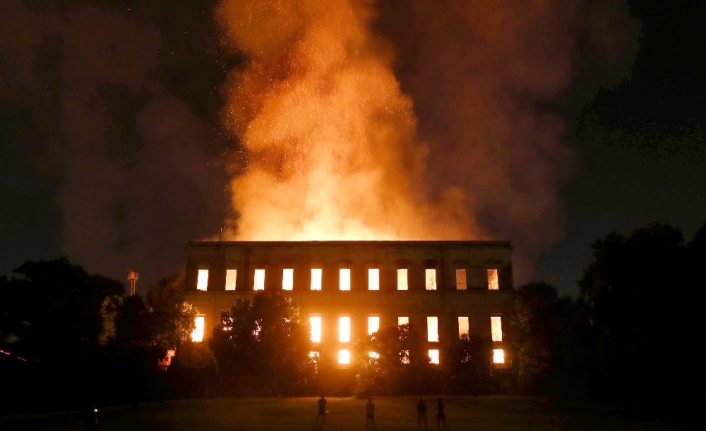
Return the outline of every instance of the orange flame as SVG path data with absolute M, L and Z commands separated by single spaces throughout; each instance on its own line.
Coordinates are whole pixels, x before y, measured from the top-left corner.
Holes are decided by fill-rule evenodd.
M 239 217 L 228 221 L 226 235 L 243 240 L 362 240 L 395 239 L 459 239 L 477 236 L 478 229 L 465 209 L 468 203 L 460 189 L 450 188 L 437 199 L 430 199 L 422 183 L 426 168 L 427 146 L 418 141 L 411 99 L 402 93 L 391 66 L 392 54 L 387 44 L 372 34 L 370 24 L 374 14 L 368 0 L 257 0 L 251 1 L 225 0 L 216 13 L 230 41 L 250 58 L 246 68 L 232 72 L 227 86 L 227 106 L 223 116 L 228 129 L 237 135 L 247 152 L 247 169 L 231 181 L 231 192 Z

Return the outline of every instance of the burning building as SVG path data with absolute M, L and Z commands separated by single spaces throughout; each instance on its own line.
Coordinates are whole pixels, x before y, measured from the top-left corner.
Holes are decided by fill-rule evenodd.
M 194 366 L 205 363 L 206 341 L 220 317 L 221 310 L 229 310 L 237 298 L 245 298 L 260 290 L 285 292 L 299 306 L 302 323 L 311 325 L 311 341 L 328 346 L 319 359 L 320 365 L 346 368 L 351 362 L 352 346 L 359 339 L 383 327 L 410 324 L 426 336 L 426 352 L 410 352 L 410 358 L 428 358 L 433 364 L 445 361 L 440 354 L 444 344 L 465 334 L 488 338 L 493 342 L 493 363 L 502 368 L 510 363 L 505 344 L 504 327 L 508 322 L 513 296 L 513 277 L 510 242 L 504 241 L 228 241 L 197 241 L 189 243 L 186 273 L 186 299 L 200 310 L 192 338 L 196 345 L 184 360 Z

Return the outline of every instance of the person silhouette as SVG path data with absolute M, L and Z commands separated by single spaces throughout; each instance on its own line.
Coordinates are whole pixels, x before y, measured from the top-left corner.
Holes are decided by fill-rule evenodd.
M 367 404 L 366 405 L 366 429 L 368 429 L 368 422 L 372 423 L 372 427 L 373 431 L 375 430 L 374 417 L 375 405 L 372 401 L 372 397 L 370 397 Z
M 316 426 L 318 426 L 320 416 L 322 419 L 323 417 L 323 423 L 322 427 L 326 427 L 326 407 L 327 401 L 324 397 L 323 394 L 320 399 L 318 401 L 318 412 L 316 422 Z
M 444 409 L 444 403 L 442 399 L 438 397 L 437 408 L 437 428 L 440 428 L 440 425 L 443 421 L 444 428 L 446 428 L 445 416 Z
M 417 419 L 418 427 L 421 427 L 421 422 L 424 422 L 425 426 L 425 428 L 428 428 L 427 419 L 427 406 L 423 398 L 420 398 L 418 403 L 417 404 Z

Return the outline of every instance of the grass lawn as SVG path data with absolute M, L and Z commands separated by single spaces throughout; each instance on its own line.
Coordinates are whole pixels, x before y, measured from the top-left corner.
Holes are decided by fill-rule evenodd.
M 136 411 L 127 406 L 101 409 L 98 431 L 148 431 L 167 430 L 171 431 L 262 430 L 313 430 L 317 411 L 316 398 L 291 398 L 277 399 L 261 398 L 229 399 L 222 398 L 141 404 Z M 456 430 L 511 431 L 518 430 L 672 430 L 676 429 L 661 423 L 628 420 L 620 409 L 605 404 L 583 401 L 570 401 L 508 396 L 484 397 L 444 397 L 446 407 L 447 429 Z M 386 431 L 416 430 L 416 397 L 381 397 L 373 399 L 376 405 L 376 429 Z M 0 430 L 83 430 L 85 420 L 78 414 L 67 413 L 55 415 L 36 415 L 19 418 L 0 418 Z M 328 398 L 327 430 L 365 430 L 365 400 L 349 398 Z M 437 428 L 435 398 L 425 396 L 428 406 L 429 428 Z

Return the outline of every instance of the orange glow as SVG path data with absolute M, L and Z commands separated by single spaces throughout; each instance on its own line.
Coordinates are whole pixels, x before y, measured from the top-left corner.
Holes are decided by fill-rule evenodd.
M 493 363 L 499 364 L 503 364 L 505 361 L 504 354 L 504 350 L 502 349 L 493 349 Z
M 225 290 L 228 291 L 234 291 L 236 288 L 237 270 L 233 269 L 227 269 L 226 271 L 226 275 Z
M 290 291 L 293 290 L 293 269 L 283 269 L 282 289 Z
M 311 272 L 311 290 L 322 290 L 322 269 L 312 269 Z
M 498 271 L 497 269 L 488 269 L 487 271 L 488 289 L 491 290 L 499 290 Z
M 397 290 L 408 290 L 408 270 L 406 269 L 398 269 L 397 272 Z
M 399 318 L 398 316 L 398 326 L 407 325 L 409 324 L 409 317 L 404 316 L 400 316 Z
M 380 317 L 378 316 L 369 316 L 368 319 L 368 334 L 371 335 L 379 330 L 380 324 Z
M 426 290 L 436 290 L 437 288 L 436 277 L 436 269 L 426 269 L 425 272 L 426 286 Z
M 380 356 L 379 353 L 371 351 L 369 353 L 368 351 L 369 358 L 374 359 L 379 359 Z
M 456 282 L 456 289 L 459 290 L 467 290 L 467 284 L 466 269 L 464 268 L 458 268 L 455 270 Z
M 339 342 L 350 342 L 350 334 L 351 330 L 350 317 L 346 316 L 340 316 L 339 319 Z
M 339 289 L 342 291 L 349 291 L 350 289 L 350 269 L 340 269 L 339 274 Z
M 226 85 L 226 106 L 222 112 L 226 128 L 240 140 L 247 155 L 247 168 L 233 173 L 231 188 L 237 219 L 227 220 L 226 235 L 241 240 L 386 240 L 470 238 L 475 231 L 473 221 L 463 208 L 467 197 L 456 187 L 444 191 L 434 200 L 430 199 L 423 182 L 429 150 L 418 138 L 412 100 L 402 92 L 392 69 L 393 54 L 370 30 L 375 14 L 371 1 L 341 0 L 333 6 L 326 0 L 223 0 L 216 13 L 225 37 L 248 59 L 245 67 L 232 70 Z M 233 154 L 234 165 L 240 165 L 244 153 Z
M 379 269 L 369 269 L 368 272 L 368 290 L 379 290 Z
M 497 342 L 502 342 L 503 336 L 501 318 L 500 316 L 491 316 L 491 335 L 492 341 Z
M 253 287 L 255 291 L 264 290 L 265 276 L 265 270 L 263 269 L 256 269 L 254 272 L 254 287 Z
M 195 319 L 195 328 L 191 335 L 191 340 L 194 342 L 202 342 L 204 337 L 205 325 L 205 316 L 197 316 Z
M 469 318 L 466 316 L 459 316 L 458 318 L 459 332 L 459 337 L 465 334 L 468 335 L 469 333 Z
M 437 349 L 429 349 L 428 352 L 429 359 L 431 364 L 439 364 L 439 350 Z
M 401 363 L 405 364 L 409 364 L 410 362 L 409 354 L 409 350 L 403 350 L 401 351 L 400 352 L 400 359 Z
M 438 323 L 438 317 L 434 316 L 427 316 L 427 320 L 428 342 L 439 342 Z
M 197 290 L 206 291 L 208 286 L 208 281 L 209 271 L 206 269 L 200 269 L 199 271 L 198 269 L 197 284 Z
M 338 363 L 341 364 L 350 364 L 350 351 L 348 350 L 340 350 L 338 356 Z
M 317 343 L 321 342 L 322 334 L 322 320 L 321 316 L 310 316 L 311 336 L 311 341 Z

